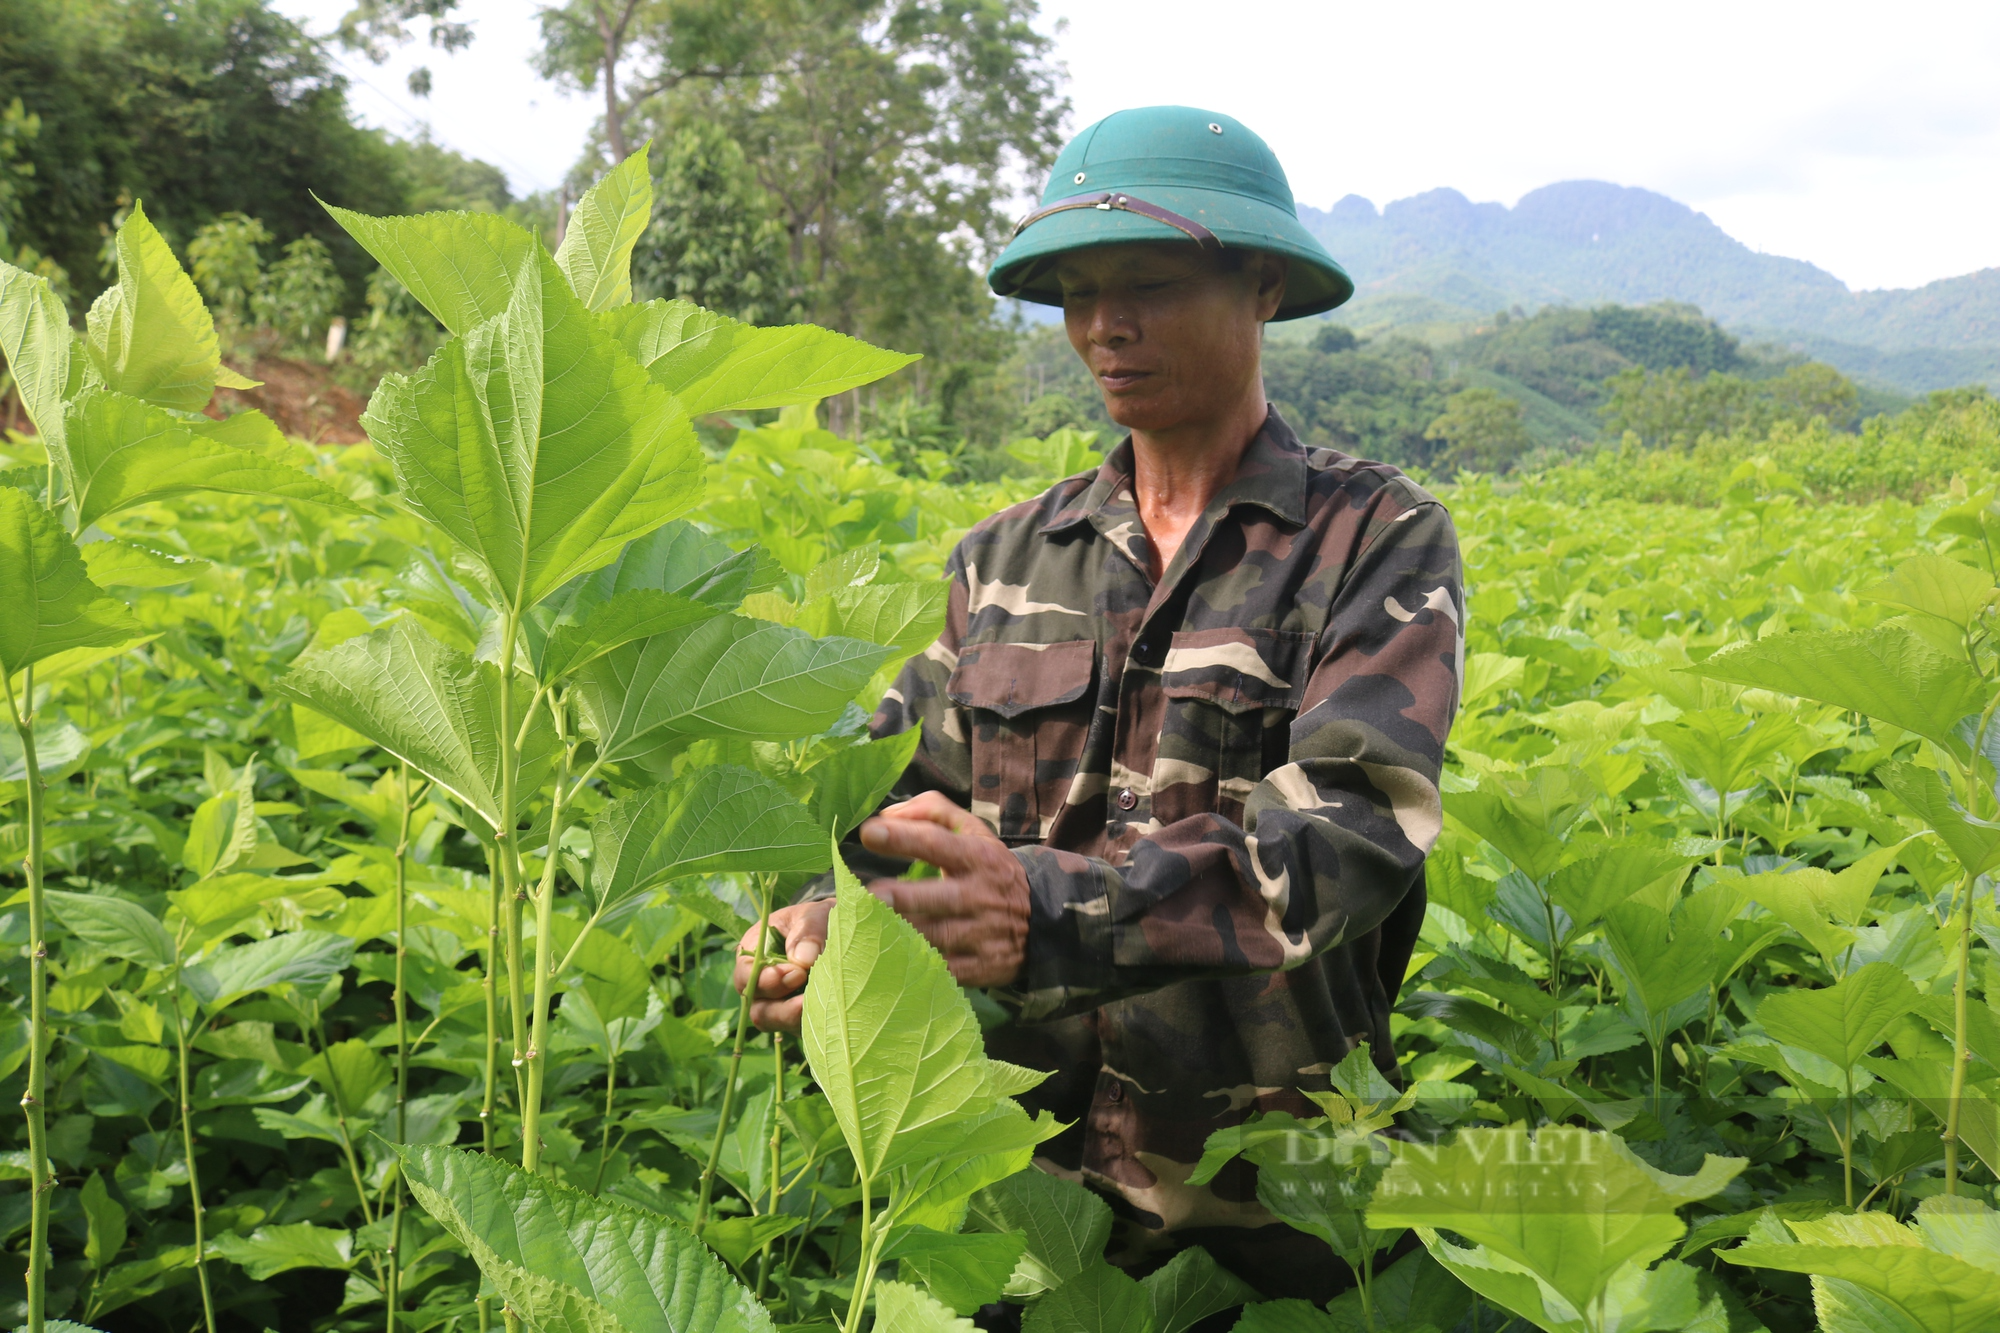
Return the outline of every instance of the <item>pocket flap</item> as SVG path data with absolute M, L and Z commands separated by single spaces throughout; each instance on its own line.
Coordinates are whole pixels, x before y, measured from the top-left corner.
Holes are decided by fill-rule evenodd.
M 1093 683 L 1097 645 L 1094 640 L 1076 640 L 1043 645 L 1015 643 L 991 643 L 962 647 L 958 664 L 947 684 L 947 697 L 959 705 L 992 711 L 1008 719 L 1033 709 L 1073 702 L 1086 696 Z
M 1161 671 L 1163 691 L 1170 697 L 1205 698 L 1233 711 L 1270 707 L 1297 709 L 1303 693 L 1312 636 L 1304 632 L 1231 628 L 1174 633 Z

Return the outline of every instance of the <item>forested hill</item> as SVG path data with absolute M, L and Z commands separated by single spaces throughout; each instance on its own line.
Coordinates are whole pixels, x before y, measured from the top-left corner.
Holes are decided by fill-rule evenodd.
M 1641 304 L 1664 300 L 1690 303 L 1742 335 L 1783 340 L 1858 377 L 1913 392 L 1983 380 L 2000 386 L 2000 267 L 1905 290 L 1851 292 L 1838 278 L 1806 262 L 1755 252 L 1693 209 L 1652 191 L 1591 181 L 1554 184 L 1527 194 L 1511 209 L 1496 203 L 1474 203 L 1455 190 L 1440 189 L 1390 203 L 1383 210 L 1352 194 L 1329 210 L 1301 207 L 1301 217 L 1354 275 L 1360 292 L 1344 320 L 1361 328 L 1460 323 L 1515 306 Z

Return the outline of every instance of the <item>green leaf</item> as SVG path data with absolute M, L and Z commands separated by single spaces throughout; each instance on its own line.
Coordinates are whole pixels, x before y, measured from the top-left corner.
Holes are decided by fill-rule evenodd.
M 1735 710 L 1719 708 L 1684 712 L 1677 719 L 1652 727 L 1652 733 L 1682 768 L 1722 795 L 1744 788 L 1754 768 L 1781 750 L 1800 731 L 1797 723 L 1779 713 L 1750 718 Z
M 91 752 L 90 738 L 72 723 L 43 715 L 33 728 L 38 770 L 44 783 L 54 784 L 73 773 Z M 0 782 L 12 783 L 23 782 L 27 779 L 26 752 L 19 731 L 10 725 L 0 725 Z M 37 683 L 43 679 L 42 673 L 37 671 Z
M 1100 466 L 1104 457 L 1095 447 L 1099 432 L 1062 428 L 1042 439 L 1026 438 L 1013 441 L 1005 448 L 1008 455 L 1034 466 L 1038 475 L 1053 477 L 1065 477 Z
M 141 629 L 124 607 L 89 581 L 82 556 L 55 516 L 21 490 L 0 485 L 0 674 L 10 677 L 30 665 L 67 650 L 115 645 L 137 636 Z
M 1623 1268 L 1642 1267 L 1665 1254 L 1686 1229 L 1675 1210 L 1718 1192 L 1748 1164 L 1744 1159 L 1707 1156 L 1696 1175 L 1680 1176 L 1658 1171 L 1637 1157 L 1616 1136 L 1549 1125 L 1535 1132 L 1520 1128 L 1462 1130 L 1445 1146 L 1399 1145 L 1368 1212 L 1369 1224 L 1379 1229 L 1401 1226 L 1453 1231 L 1533 1275 L 1578 1310 L 1588 1309 Z M 1430 1251 L 1450 1268 L 1451 1259 L 1429 1233 L 1423 1237 Z
M 1377 1327 L 1383 1330 L 1415 1330 L 1427 1327 L 1444 1332 L 1456 1328 L 1473 1305 L 1473 1293 L 1447 1271 L 1426 1250 L 1417 1248 L 1374 1277 L 1371 1294 Z M 1326 1308 L 1333 1324 L 1332 1333 L 1374 1333 L 1363 1311 L 1358 1289 L 1351 1289 L 1336 1297 Z
M 1897 761 L 1874 770 L 1882 785 L 1929 825 L 1971 875 L 1978 876 L 2000 864 L 2000 824 L 1974 817 L 1954 800 L 1936 771 Z
M 65 306 L 47 280 L 0 261 L 0 349 L 22 405 L 45 444 L 59 448 L 62 440 L 63 400 L 79 388 L 81 358 L 71 358 L 76 341 Z
M 1428 1228 L 1418 1229 L 1433 1257 L 1449 1272 L 1486 1299 L 1517 1314 L 1549 1333 L 1678 1333 L 1719 1333 L 1726 1327 L 1701 1322 L 1713 1312 L 1702 1296 L 1702 1274 L 1689 1265 L 1672 1260 L 1650 1270 L 1634 1263 L 1619 1267 L 1604 1283 L 1591 1306 L 1579 1307 L 1535 1272 L 1486 1247 L 1462 1248 L 1445 1241 Z
M 921 730 L 914 727 L 902 734 L 835 750 L 808 772 L 815 784 L 809 807 L 820 828 L 839 840 L 872 815 L 908 767 L 921 740 Z
M 247 1237 L 225 1232 L 211 1240 L 210 1247 L 217 1256 L 243 1266 L 251 1280 L 262 1283 L 281 1273 L 301 1268 L 344 1270 L 354 1268 L 353 1235 L 348 1231 L 302 1223 L 259 1227 Z
M 732 1265 L 741 1270 L 768 1243 L 797 1229 L 805 1219 L 781 1214 L 767 1214 L 760 1216 L 739 1216 L 710 1221 L 701 1232 L 701 1239 Z
M 107 388 L 161 407 L 196 413 L 207 405 L 216 386 L 220 357 L 212 321 L 194 285 L 137 202 L 114 239 L 118 279 L 99 296 L 87 316 L 87 345 L 92 363 Z
M 388 1060 L 361 1038 L 352 1038 L 335 1044 L 297 1066 L 297 1073 L 308 1075 L 320 1084 L 350 1116 L 356 1115 L 370 1098 L 394 1081 L 393 1069 Z
M 234 447 L 199 434 L 169 413 L 125 394 L 92 390 L 80 395 L 67 408 L 64 447 L 57 455 L 82 528 L 130 507 L 200 491 L 261 496 L 352 512 L 357 508 L 343 495 L 305 472 L 252 450 Z
M 1827 1333 L 1972 1333 L 2000 1324 L 2000 1284 L 1996 1284 L 1993 1256 L 1978 1249 L 1960 1249 L 1953 1231 L 1990 1227 L 1991 1211 L 1971 1199 L 1936 1198 L 1919 1204 L 1916 1226 L 1905 1226 L 1883 1212 L 1787 1220 L 1792 1239 L 1782 1241 L 1779 1227 L 1758 1225 L 1751 1243 L 1717 1253 L 1734 1264 L 1812 1274 L 1816 1305 Z M 1934 1218 L 1945 1223 L 1934 1231 L 1929 1224 Z
M 581 619 L 598 603 L 624 592 L 640 590 L 670 593 L 722 610 L 732 610 L 750 589 L 758 566 L 758 548 L 735 551 L 686 520 L 675 520 L 630 542 L 613 562 L 575 580 L 549 602 L 571 619 Z
M 94 895 L 44 889 L 46 906 L 67 931 L 95 947 L 148 968 L 170 966 L 177 956 L 173 940 L 159 920 L 137 903 L 106 895 Z
M 560 681 L 607 652 L 634 641 L 682 629 L 722 614 L 715 608 L 677 595 L 636 588 L 595 604 L 581 621 L 557 624 L 548 635 L 537 664 L 537 674 L 545 681 Z
M 792 622 L 795 627 L 818 637 L 841 636 L 886 645 L 906 657 L 931 645 L 943 628 L 950 585 L 942 582 L 923 582 L 843 588 L 806 602 Z
M 1954 731 L 1962 719 L 1981 710 L 1988 696 L 1985 683 L 1967 663 L 1940 654 L 1904 629 L 1883 627 L 1865 632 L 1818 632 L 1775 635 L 1725 650 L 1686 670 L 1703 677 L 1809 698 L 1862 713 L 1928 738 L 1958 754 L 1966 748 Z
M 687 417 L 591 318 L 537 240 L 531 260 L 520 266 L 506 307 L 445 344 L 416 375 L 385 377 L 369 406 L 363 425 L 395 467 L 405 503 L 467 550 L 482 569 L 490 592 L 503 605 L 522 612 L 577 575 L 610 562 L 622 546 L 685 511 L 698 494 L 702 459 Z
M 608 326 L 657 383 L 676 396 L 690 417 L 814 402 L 879 379 L 916 360 L 916 356 L 882 350 L 844 335 L 810 325 L 757 328 L 704 310 L 686 301 L 657 300 L 609 312 Z
M 861 886 L 835 854 L 836 905 L 831 914 L 825 950 L 815 965 L 804 1003 L 803 1043 L 816 1079 L 835 1115 L 864 1183 L 895 1167 L 908 1151 L 898 1140 L 930 1126 L 978 1115 L 993 1105 L 980 1026 L 942 956 L 904 919 Z
M 356 942 L 344 936 L 314 931 L 296 931 L 216 952 L 200 964 L 183 968 L 185 983 L 212 1015 L 244 996 L 279 985 L 290 985 L 309 993 L 315 993 L 351 962 Z
M 717 873 L 816 871 L 826 867 L 828 855 L 825 832 L 789 792 L 755 771 L 729 766 L 700 769 L 670 784 L 647 788 L 608 804 L 592 821 L 593 860 L 589 879 L 594 912 L 606 912 L 632 897 L 681 877 Z
M 1681 855 L 1672 846 L 1633 839 L 1616 843 L 1594 856 L 1557 869 L 1546 884 L 1549 897 L 1570 916 L 1574 932 L 1586 930 L 1638 891 L 1692 864 L 1697 858 Z
M 846 639 L 818 640 L 790 628 L 727 614 L 688 628 L 619 647 L 581 669 L 574 690 L 582 715 L 604 758 L 615 763 L 673 739 L 712 736 L 781 740 L 820 733 L 838 717 L 886 654 L 881 647 Z
M 1542 1054 L 1542 1038 L 1516 1020 L 1468 997 L 1427 991 L 1416 991 L 1405 996 L 1397 1005 L 1397 1011 L 1413 1017 L 1435 1018 L 1449 1028 L 1485 1044 L 1523 1064 L 1538 1064 Z
M 1880 1044 L 1897 1021 L 1917 1008 L 1921 998 L 1904 972 L 1890 962 L 1878 961 L 1863 966 L 1832 987 L 1815 990 L 1792 990 L 1768 995 L 1757 1005 L 1756 1020 L 1775 1041 L 1814 1053 L 1844 1069 L 1855 1068 L 1861 1057 Z
M 255 850 L 260 829 L 255 809 L 255 759 L 249 761 L 231 787 L 204 801 L 195 811 L 183 849 L 182 863 L 200 879 L 206 879 L 243 863 Z
M 1102 1258 L 1113 1225 L 1109 1204 L 1085 1186 L 1051 1177 L 1037 1170 L 1028 1170 L 989 1185 L 971 1197 L 969 1221 L 984 1231 L 1003 1232 L 1018 1231 L 1027 1238 L 1027 1248 L 1007 1291 L 1009 1295 L 1028 1296 L 1062 1286 Z
M 1206 1250 L 1196 1246 L 1183 1250 L 1161 1268 L 1140 1280 L 1151 1307 L 1157 1333 L 1183 1333 L 1201 1320 L 1235 1306 L 1256 1302 L 1260 1294 L 1220 1266 Z
M 101 1271 L 114 1260 L 123 1247 L 128 1234 L 126 1209 L 111 1196 L 100 1173 L 94 1171 L 85 1181 L 80 1191 L 80 1197 L 86 1221 L 87 1233 L 84 1255 L 86 1263 L 94 1271 Z
M 832 556 L 807 571 L 803 580 L 804 597 L 809 601 L 830 596 L 837 592 L 867 585 L 875 579 L 880 569 L 880 541 L 871 541 Z
M 1933 553 L 1920 553 L 1900 563 L 1890 577 L 1858 592 L 1860 598 L 1939 618 L 1964 631 L 1973 625 L 1995 593 L 1993 579 L 1975 567 Z
M 459 335 L 506 310 L 519 271 L 529 266 L 539 245 L 532 232 L 495 214 L 441 211 L 412 216 L 372 217 L 324 204 L 330 214 L 452 334 Z
M 1716 955 L 1716 939 L 1691 927 L 1676 928 L 1666 915 L 1642 903 L 1628 902 L 1611 909 L 1605 916 L 1604 931 L 1612 966 L 1619 978 L 1627 1012 L 1655 1047 L 1663 1044 L 1670 1033 L 1705 1008 Z
M 1230 1333 L 1348 1333 L 1325 1312 L 1305 1300 L 1297 1299 L 1281 1299 L 1248 1305 Z
M 1138 1282 L 1120 1270 L 1100 1261 L 1038 1301 L 1029 1311 L 1023 1322 L 1023 1333 L 1161 1333 L 1148 1294 Z
M 412 1192 L 429 1214 L 467 1250 L 507 1304 L 532 1329 L 567 1329 L 574 1333 L 776 1333 L 768 1314 L 689 1230 L 663 1216 L 596 1199 L 483 1155 L 433 1145 L 399 1148 Z
M 91 580 L 101 587 L 161 588 L 183 584 L 210 568 L 209 562 L 164 554 L 128 541 L 114 539 L 87 543 L 81 551 Z
M 984 1305 L 998 1301 L 1025 1248 L 1025 1237 L 1018 1233 L 948 1233 L 921 1227 L 898 1229 L 883 1253 L 884 1261 L 901 1261 L 908 1272 L 921 1279 L 932 1295 L 960 1315 L 972 1314 Z
M 1750 876 L 1736 883 L 1736 892 L 1763 905 L 1771 914 L 1795 930 L 1814 947 L 1837 977 L 1844 969 L 1844 958 L 1858 937 L 1850 927 L 1862 924 L 1872 892 L 1887 867 L 1895 862 L 1902 846 L 1875 849 L 1838 873 L 1811 866 Z
M 976 1327 L 969 1319 L 961 1318 L 950 1308 L 919 1288 L 901 1282 L 881 1281 L 874 1285 L 875 1311 L 874 1333 L 977 1333 Z
M 305 652 L 277 683 L 278 689 L 367 738 L 428 777 L 499 829 L 501 780 L 500 675 L 496 665 L 475 661 L 435 640 L 412 618 L 403 618 L 330 648 Z M 553 763 L 558 742 L 543 710 L 537 710 L 521 752 L 518 791 L 535 792 Z M 527 686 L 516 684 L 516 711 L 526 706 Z
M 566 223 L 563 239 L 554 257 L 581 301 L 597 313 L 632 301 L 630 261 L 632 250 L 651 216 L 653 194 L 646 146 L 642 146 L 583 194 Z

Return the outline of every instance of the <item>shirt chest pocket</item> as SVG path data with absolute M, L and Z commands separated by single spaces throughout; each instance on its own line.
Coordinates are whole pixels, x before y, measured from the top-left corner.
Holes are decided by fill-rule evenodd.
M 1174 633 L 1161 670 L 1161 689 L 1167 700 L 1154 781 L 1154 817 L 1164 823 L 1211 810 L 1232 822 L 1241 822 L 1244 801 L 1262 776 L 1287 761 L 1290 724 L 1300 704 L 1309 670 L 1313 635 L 1302 632 L 1234 627 Z
M 970 712 L 967 721 L 971 754 L 971 809 L 1010 842 L 1040 842 L 1066 800 L 1084 750 L 1096 704 L 1097 643 L 1088 639 L 1043 645 L 989 644 L 965 646 L 946 687 L 949 700 Z

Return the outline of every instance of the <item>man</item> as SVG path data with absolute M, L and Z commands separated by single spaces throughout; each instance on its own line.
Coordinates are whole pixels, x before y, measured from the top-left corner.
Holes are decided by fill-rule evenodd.
M 1324 1245 L 1278 1224 L 1256 1200 L 1254 1170 L 1239 1161 L 1205 1188 L 1185 1183 L 1209 1134 L 1262 1109 L 1319 1115 L 1301 1091 L 1328 1088 L 1327 1071 L 1361 1043 L 1391 1072 L 1390 1011 L 1424 913 L 1422 863 L 1442 820 L 1438 778 L 1461 675 L 1463 603 L 1454 531 L 1440 504 L 1393 468 L 1303 446 L 1265 401 L 1259 360 L 1264 322 L 1324 312 L 1352 294 L 1348 277 L 1299 223 L 1285 174 L 1264 143 L 1228 116 L 1164 106 L 1119 113 L 1085 130 L 1062 154 L 1044 196 L 989 273 L 995 292 L 1061 306 L 1069 339 L 1099 384 L 1109 416 L 1131 434 L 1104 463 L 976 526 L 953 553 L 948 624 L 936 644 L 906 666 L 872 721 L 877 736 L 922 727 L 922 743 L 893 804 L 863 826 L 849 862 L 944 953 L 962 984 L 988 988 L 1014 1016 L 987 1036 L 993 1055 L 1054 1073 L 1023 1101 L 1075 1125 L 1046 1147 L 1042 1165 L 1106 1192 L 1125 1224 L 1113 1258 L 1145 1268 L 1196 1242 L 1267 1295 L 1329 1299 L 1347 1279 Z M 787 956 L 760 976 L 752 1013 L 762 1028 L 795 1030 L 831 904 L 819 899 L 774 913 Z M 914 858 L 941 869 L 941 879 L 899 879 Z

